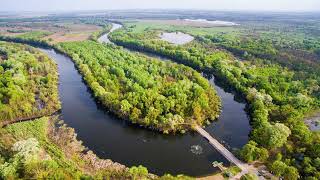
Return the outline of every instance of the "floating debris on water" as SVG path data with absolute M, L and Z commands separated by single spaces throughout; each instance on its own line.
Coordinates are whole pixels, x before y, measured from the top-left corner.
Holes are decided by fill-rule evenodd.
M 192 153 L 199 155 L 203 153 L 203 148 L 199 145 L 195 145 L 191 146 L 191 149 L 190 149 Z

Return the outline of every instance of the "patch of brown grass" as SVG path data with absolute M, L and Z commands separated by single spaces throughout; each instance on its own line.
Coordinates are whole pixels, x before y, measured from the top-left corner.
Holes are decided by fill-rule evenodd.
M 49 40 L 50 39 L 52 44 L 62 42 L 77 41 L 81 41 L 89 39 L 91 34 L 94 32 L 101 30 L 101 27 L 94 25 L 83 24 L 77 23 L 52 23 L 48 22 L 50 23 L 20 23 L 14 24 L 14 27 L 0 27 L 0 34 L 6 36 L 15 36 L 20 35 L 25 33 L 12 33 L 7 31 L 10 30 L 14 30 L 35 31 L 46 31 L 54 33 L 41 39 L 45 40 Z

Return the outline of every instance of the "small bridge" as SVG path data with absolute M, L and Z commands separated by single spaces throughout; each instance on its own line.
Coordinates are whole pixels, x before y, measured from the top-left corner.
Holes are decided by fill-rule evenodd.
M 258 175 L 258 172 L 256 168 L 245 163 L 241 161 L 237 158 L 227 149 L 220 143 L 207 132 L 202 128 L 200 126 L 196 126 L 195 129 L 196 131 L 206 139 L 207 139 L 212 146 L 217 150 L 228 160 L 232 163 L 234 164 L 241 169 L 241 173 L 239 173 L 235 176 L 231 178 L 233 179 L 240 179 L 241 176 L 245 174 L 250 172 Z M 265 179 L 261 177 L 260 177 L 260 179 Z
M 202 128 L 200 126 L 196 126 L 195 128 L 198 133 L 204 137 L 204 138 L 208 140 L 211 145 L 217 150 L 228 160 L 232 163 L 239 167 L 242 171 L 246 170 L 247 168 L 247 164 L 244 163 L 238 159 L 227 149 L 220 143 L 207 132 Z

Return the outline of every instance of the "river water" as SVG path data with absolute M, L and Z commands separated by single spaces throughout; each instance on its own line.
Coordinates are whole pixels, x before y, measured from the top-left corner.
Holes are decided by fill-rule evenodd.
M 112 43 L 109 39 L 108 37 L 109 33 L 110 33 L 122 27 L 122 25 L 120 24 L 112 23 L 112 29 L 111 27 L 110 32 L 104 34 L 100 37 L 98 38 L 98 42 L 103 43 L 101 42 L 108 43 Z
M 69 127 L 74 128 L 79 140 L 83 141 L 83 144 L 95 153 L 101 158 L 111 159 L 127 166 L 140 165 L 146 166 L 150 172 L 160 175 L 165 173 L 178 174 L 184 174 L 194 176 L 201 176 L 210 174 L 219 170 L 210 164 L 214 161 L 223 162 L 225 166 L 230 163 L 218 152 L 209 145 L 206 140 L 196 133 L 189 133 L 182 135 L 165 135 L 138 127 L 116 117 L 100 106 L 95 101 L 90 91 L 82 79 L 82 77 L 76 69 L 71 59 L 52 50 L 41 49 L 57 63 L 59 74 L 59 87 L 60 99 L 62 103 L 61 117 Z M 211 83 L 216 89 L 222 101 L 223 105 L 222 112 L 218 120 L 207 127 L 206 130 L 220 141 L 225 143 L 229 148 L 239 148 L 247 142 L 250 129 L 248 117 L 244 109 L 246 104 L 234 100 L 234 95 L 226 92 L 215 83 L 213 78 L 209 78 Z

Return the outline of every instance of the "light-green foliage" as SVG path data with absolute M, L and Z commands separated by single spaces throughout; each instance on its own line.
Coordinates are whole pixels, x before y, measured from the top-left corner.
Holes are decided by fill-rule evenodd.
M 257 160 L 262 161 L 262 162 L 267 160 L 269 156 L 268 153 L 267 149 L 263 148 L 261 148 L 257 147 L 257 143 L 253 141 L 249 141 L 241 150 L 240 152 L 240 156 L 247 162 L 252 162 Z
M 57 68 L 53 61 L 45 55 L 32 47 L 24 45 L 12 43 L 0 42 L 0 46 L 7 59 L 0 60 L 0 121 L 7 120 L 14 120 L 20 118 L 36 117 L 39 116 L 52 113 L 60 108 L 60 104 L 58 98 L 58 90 L 57 86 L 58 80 Z
M 282 147 L 287 141 L 287 139 L 291 133 L 290 129 L 286 126 L 285 125 L 280 123 L 275 123 L 277 124 L 263 126 L 260 128 L 254 130 L 253 133 L 253 139 L 261 145 L 262 145 L 268 148 L 273 148 Z
M 110 45 L 104 45 L 91 41 L 58 44 L 59 48 L 71 56 L 78 66 L 88 84 L 92 89 L 96 97 L 107 107 L 121 117 L 128 119 L 133 122 L 165 132 L 185 130 L 189 128 L 188 124 L 202 124 L 208 120 L 214 120 L 219 115 L 220 101 L 215 92 L 207 80 L 195 71 L 188 67 L 169 62 L 164 62 L 154 59 L 147 58 L 136 54 L 127 52 L 117 47 Z
M 144 167 L 140 165 L 141 166 L 135 167 L 137 166 L 134 166 L 129 169 L 129 173 L 130 173 L 134 180 L 137 179 L 139 179 L 147 175 L 148 175 L 148 171 L 147 168 Z

